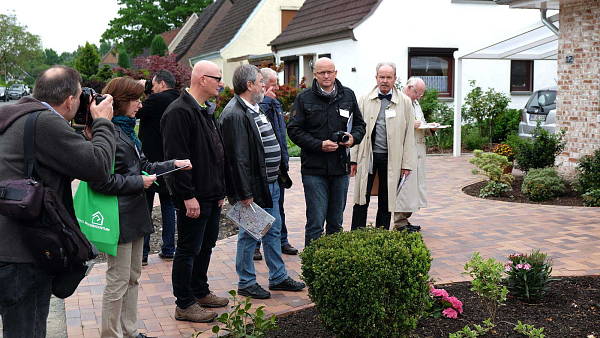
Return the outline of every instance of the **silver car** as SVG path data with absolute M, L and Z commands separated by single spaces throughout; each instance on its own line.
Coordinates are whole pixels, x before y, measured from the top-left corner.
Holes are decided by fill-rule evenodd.
M 555 87 L 548 88 L 536 91 L 532 94 L 521 114 L 521 121 L 519 124 L 519 136 L 525 138 L 529 138 L 533 136 L 533 131 L 539 123 L 542 128 L 552 133 L 556 133 L 556 102 L 557 88 Z

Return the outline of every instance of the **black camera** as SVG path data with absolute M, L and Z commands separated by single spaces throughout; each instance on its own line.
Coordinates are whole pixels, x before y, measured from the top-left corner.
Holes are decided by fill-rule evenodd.
M 332 141 L 338 143 L 345 143 L 349 141 L 350 137 L 343 131 L 337 131 L 333 133 L 330 139 Z
M 153 90 L 153 85 L 151 80 L 145 80 L 144 91 L 145 94 L 148 95 L 152 94 Z
M 93 119 L 92 118 L 90 110 L 91 100 L 94 99 L 97 106 L 99 104 L 105 99 L 105 96 L 99 94 L 92 88 L 87 87 L 83 87 L 82 92 L 80 96 L 80 104 L 78 109 L 73 120 L 74 123 L 80 125 L 91 125 Z

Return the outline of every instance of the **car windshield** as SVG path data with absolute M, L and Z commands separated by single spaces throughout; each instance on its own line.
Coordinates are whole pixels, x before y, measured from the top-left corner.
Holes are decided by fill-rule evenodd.
M 24 86 L 21 84 L 15 84 L 11 85 L 10 89 L 20 89 Z

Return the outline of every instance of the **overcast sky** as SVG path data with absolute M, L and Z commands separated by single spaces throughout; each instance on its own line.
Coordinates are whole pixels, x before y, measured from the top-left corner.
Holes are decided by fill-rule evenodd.
M 116 17 L 118 9 L 117 0 L 96 0 L 92 1 L 84 0 L 1 0 L 0 13 L 5 14 L 14 13 L 20 25 L 26 25 L 29 32 L 40 36 L 44 48 L 51 48 L 59 53 L 75 51 L 79 45 L 84 45 L 86 41 L 98 45 L 101 35 L 108 27 L 109 21 Z

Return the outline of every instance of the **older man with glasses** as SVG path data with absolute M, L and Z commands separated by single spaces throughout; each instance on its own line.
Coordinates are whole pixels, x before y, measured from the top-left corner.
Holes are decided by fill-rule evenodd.
M 328 58 L 319 58 L 314 65 L 315 79 L 311 88 L 304 91 L 297 96 L 294 105 L 294 117 L 287 127 L 290 139 L 302 149 L 301 160 L 301 171 L 304 188 L 307 220 L 305 234 L 305 246 L 322 235 L 326 221 L 326 235 L 341 231 L 349 181 L 349 159 L 348 148 L 360 143 L 365 133 L 365 125 L 354 92 L 336 79 L 337 73 L 334 62 Z
M 407 178 L 404 186 L 396 197 L 396 205 L 394 215 L 394 227 L 398 230 L 407 230 L 411 232 L 416 232 L 421 230 L 421 226 L 411 224 L 408 220 L 412 213 L 427 206 L 426 190 L 425 185 L 425 168 L 426 148 L 425 137 L 430 135 L 438 129 L 432 128 L 425 129 L 421 127 L 427 124 L 422 110 L 418 100 L 423 96 L 426 89 L 426 83 L 420 78 L 411 76 L 408 80 L 402 91 L 407 96 L 411 99 L 413 108 L 414 128 L 414 134 L 416 146 L 416 167 Z

